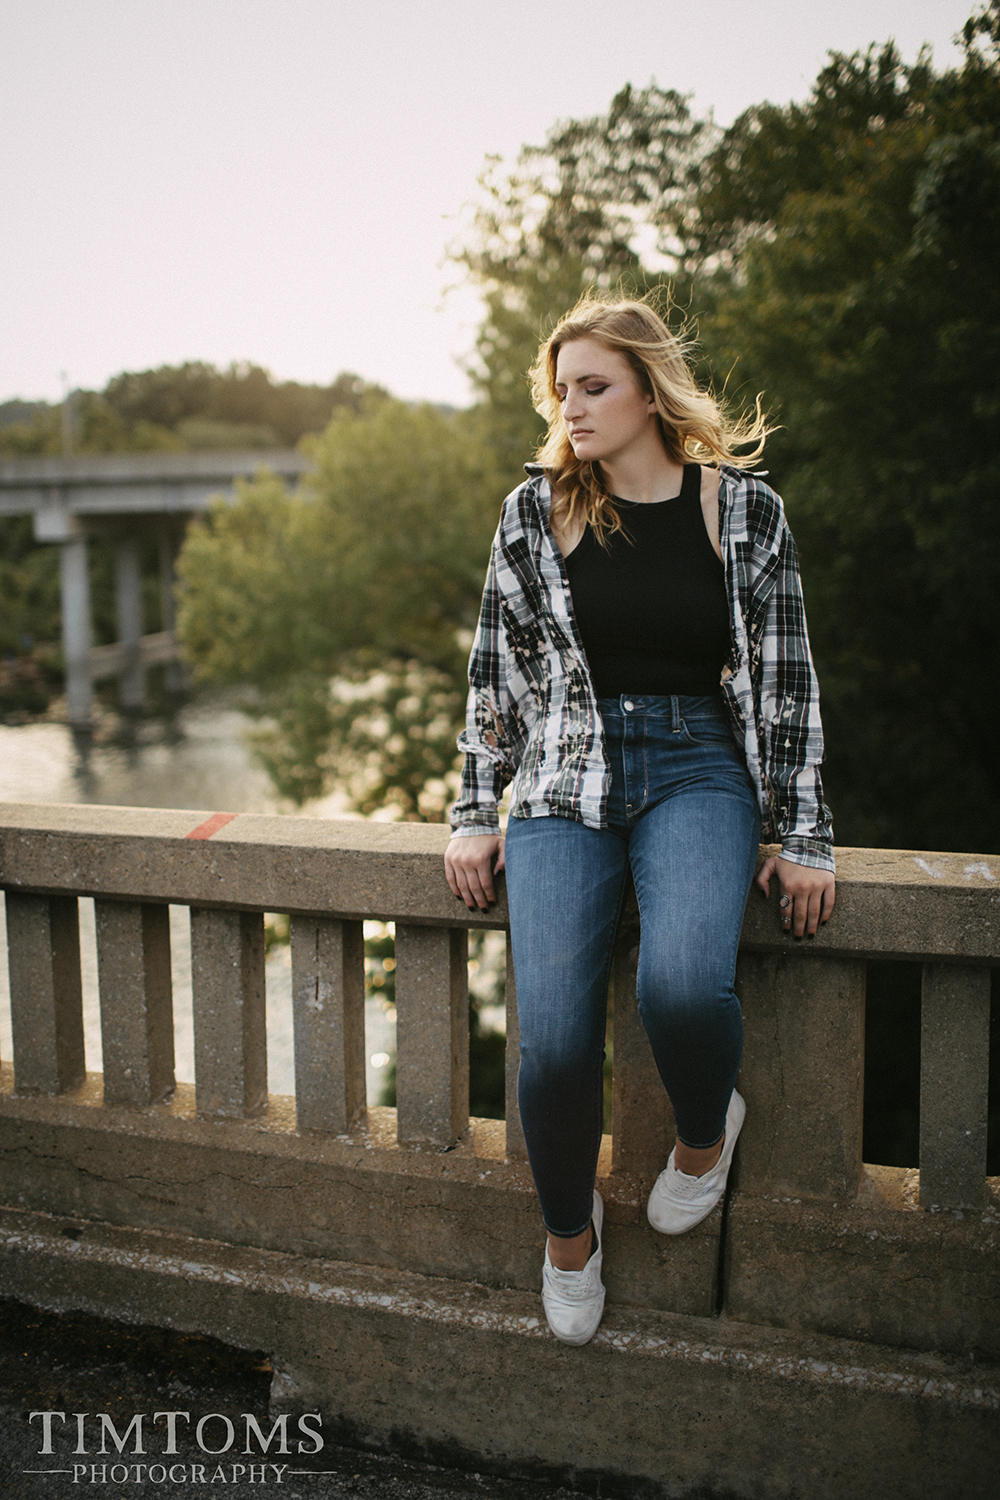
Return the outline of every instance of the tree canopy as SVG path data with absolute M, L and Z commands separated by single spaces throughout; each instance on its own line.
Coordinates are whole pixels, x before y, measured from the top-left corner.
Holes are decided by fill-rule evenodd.
M 997 6 L 966 28 L 963 68 L 935 77 L 926 61 L 906 69 L 890 46 L 856 58 L 833 58 L 817 82 L 810 107 L 754 110 L 735 124 L 705 162 L 690 218 L 697 250 L 715 270 L 703 332 L 718 368 L 737 370 L 742 390 L 764 389 L 784 425 L 767 455 L 802 551 L 812 632 L 824 694 L 829 790 L 842 841 L 912 847 L 1000 849 L 997 698 L 982 690 L 1000 586 L 995 514 L 1000 467 L 996 438 L 1000 383 L 1000 300 L 995 249 L 1000 239 L 1000 85 Z
M 271 449 L 295 446 L 306 433 L 320 433 L 337 410 L 358 411 L 364 401 L 386 396 L 386 392 L 345 371 L 327 386 L 275 381 L 269 371 L 250 362 L 235 363 L 222 370 L 202 360 L 114 376 L 101 392 L 80 390 L 67 397 L 69 413 L 60 405 L 14 401 L 0 406 L 0 454 L 61 453 L 64 441 L 64 416 L 68 415 L 74 452 L 97 452 L 158 450 Z
M 183 587 L 179 629 L 186 649 L 202 680 L 250 684 L 258 692 L 257 711 L 271 721 L 256 743 L 280 790 L 298 801 L 319 795 L 335 781 L 346 782 L 363 811 L 393 803 L 403 817 L 440 817 L 454 795 L 455 735 L 464 700 L 462 679 L 502 489 L 490 453 L 469 417 L 385 399 L 338 415 L 310 449 L 317 465 L 297 493 L 267 475 L 242 486 L 234 506 L 221 502 L 190 530 L 180 563 Z
M 607 115 L 555 125 L 543 147 L 524 146 L 512 171 L 492 157 L 480 180 L 481 195 L 473 211 L 470 236 L 452 254 L 484 292 L 485 315 L 476 340 L 476 361 L 469 370 L 487 409 L 489 438 L 513 484 L 545 428 L 529 403 L 526 374 L 542 338 L 588 286 L 636 290 L 650 280 L 639 259 L 641 243 L 673 244 L 667 208 L 684 192 L 684 184 L 714 131 L 708 122 L 694 118 L 684 97 L 651 85 L 639 92 L 627 84 L 613 100 Z

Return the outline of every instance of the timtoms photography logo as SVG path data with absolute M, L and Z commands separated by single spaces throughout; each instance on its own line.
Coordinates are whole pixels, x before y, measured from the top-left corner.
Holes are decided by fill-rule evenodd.
M 133 1414 L 121 1433 L 109 1413 L 31 1411 L 28 1420 L 39 1425 L 42 1442 L 38 1456 L 57 1460 L 50 1466 L 22 1470 L 23 1474 L 64 1476 L 75 1484 L 284 1484 L 288 1478 L 334 1472 L 293 1466 L 297 1456 L 316 1456 L 324 1447 L 320 1412 L 300 1414 L 291 1430 L 289 1415 L 278 1416 L 265 1434 L 255 1415 L 241 1412 L 238 1424 L 222 1413 L 210 1413 L 193 1420 L 191 1412 L 175 1410 Z

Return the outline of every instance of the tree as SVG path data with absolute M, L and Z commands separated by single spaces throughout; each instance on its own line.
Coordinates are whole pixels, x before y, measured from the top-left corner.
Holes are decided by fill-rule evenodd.
M 991 625 L 1000 591 L 1000 568 L 991 537 L 1000 467 L 995 438 L 999 395 L 1000 305 L 994 266 L 1000 223 L 1000 86 L 997 4 L 966 26 L 964 66 L 936 77 L 925 60 L 906 69 L 890 46 L 861 57 L 830 59 L 807 106 L 751 111 L 734 125 L 704 165 L 690 215 L 698 253 L 716 264 L 713 313 L 704 330 L 718 361 L 738 364 L 751 389 L 764 388 L 785 425 L 769 454 L 803 554 L 813 639 L 823 685 L 828 747 L 827 781 L 841 839 L 850 843 L 990 850 L 1000 849 L 1000 788 L 995 747 L 1000 723 L 995 696 L 982 690 L 991 673 Z
M 385 399 L 337 415 L 310 450 L 317 466 L 296 494 L 271 475 L 243 485 L 234 506 L 220 502 L 190 531 L 178 565 L 183 583 L 179 633 L 199 679 L 252 685 L 258 693 L 257 712 L 270 721 L 256 744 L 280 790 L 298 803 L 320 794 L 335 780 L 349 785 L 356 806 L 365 811 L 392 804 L 405 819 L 439 819 L 454 796 L 457 728 L 465 698 L 465 666 L 502 489 L 492 456 L 467 418 Z
M 305 434 L 322 432 L 335 410 L 359 411 L 364 401 L 384 398 L 388 392 L 344 371 L 328 386 L 275 381 L 267 370 L 251 363 L 235 363 L 221 371 L 207 362 L 191 361 L 179 366 L 165 366 L 141 372 L 124 372 L 112 378 L 102 392 L 78 390 L 69 395 L 73 451 L 82 452 L 231 449 L 271 449 L 294 446 Z M 0 453 L 14 455 L 63 452 L 63 406 L 14 401 L 0 406 Z
M 667 206 L 681 194 L 692 166 L 713 134 L 710 123 L 692 118 L 685 98 L 652 85 L 640 92 L 627 85 L 614 98 L 607 115 L 556 124 L 542 147 L 524 146 L 512 173 L 496 158 L 490 159 L 479 183 L 483 194 L 475 209 L 467 242 L 453 249 L 452 256 L 482 289 L 487 311 L 475 343 L 479 362 L 470 371 L 488 410 L 488 433 L 511 484 L 517 482 L 523 462 L 533 451 L 545 428 L 530 402 L 525 374 L 543 337 L 588 286 L 640 288 L 659 278 L 642 270 L 638 247 L 653 234 L 653 246 L 666 256 L 676 249 Z

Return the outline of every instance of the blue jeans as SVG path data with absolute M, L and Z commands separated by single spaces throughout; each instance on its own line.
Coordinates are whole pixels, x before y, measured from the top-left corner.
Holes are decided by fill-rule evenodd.
M 693 1148 L 708 1148 L 720 1140 L 743 1049 L 742 1014 L 733 986 L 739 936 L 759 842 L 760 822 L 756 796 L 719 695 L 700 697 L 627 697 L 599 702 L 612 774 L 607 828 L 599 831 L 563 817 L 510 819 L 505 839 L 506 874 L 520 1031 L 519 1105 L 525 1138 L 546 1229 L 556 1237 L 574 1237 L 588 1226 L 603 1123 L 603 1061 L 609 971 L 630 864 L 638 900 L 641 930 L 637 983 L 638 1008 L 663 1082 L 673 1106 L 679 1140 Z

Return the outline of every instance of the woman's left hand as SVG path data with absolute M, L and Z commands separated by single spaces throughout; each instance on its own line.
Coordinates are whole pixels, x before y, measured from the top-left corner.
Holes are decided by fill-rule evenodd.
M 796 938 L 815 935 L 819 924 L 827 922 L 833 910 L 835 899 L 835 878 L 832 872 L 797 864 L 777 856 L 767 858 L 758 875 L 756 882 L 766 897 L 770 897 L 770 882 L 772 875 L 777 874 L 781 894 L 779 904 L 782 927 L 785 932 L 791 931 Z

